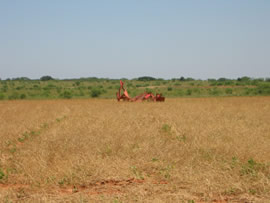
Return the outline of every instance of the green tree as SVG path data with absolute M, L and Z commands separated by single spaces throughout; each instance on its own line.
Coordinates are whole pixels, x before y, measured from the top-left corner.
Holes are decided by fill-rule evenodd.
M 39 79 L 42 81 L 54 80 L 53 79 L 53 77 L 49 76 L 43 76 Z

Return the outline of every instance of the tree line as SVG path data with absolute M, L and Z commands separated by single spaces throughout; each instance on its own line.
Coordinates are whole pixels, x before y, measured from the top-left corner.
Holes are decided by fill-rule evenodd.
M 43 76 L 38 79 L 31 79 L 27 77 L 8 78 L 2 81 L 8 81 L 12 80 L 23 81 L 38 80 L 42 81 L 57 80 L 84 80 L 88 81 L 105 80 L 128 80 L 127 78 L 113 79 L 107 78 L 89 77 L 83 78 L 63 79 L 58 79 L 51 77 L 53 76 L 51 76 L 47 75 Z M 216 82 L 235 81 L 242 82 L 255 81 L 259 81 L 264 82 L 262 81 L 270 82 L 270 77 L 262 78 L 254 78 L 246 76 L 242 76 L 244 77 L 239 77 L 235 79 L 233 79 L 222 77 L 217 79 L 213 78 L 210 78 L 206 80 L 207 81 L 211 82 L 218 81 Z M 145 81 L 165 80 L 167 80 L 162 78 L 157 78 L 149 76 L 141 76 L 143 77 L 134 78 L 130 80 Z M 191 77 L 186 77 L 182 76 L 178 78 L 172 78 L 168 80 L 177 81 L 196 81 L 194 80 L 204 81 L 204 80 L 199 79 L 195 79 Z M 0 79 L 1 81 L 1 77 Z

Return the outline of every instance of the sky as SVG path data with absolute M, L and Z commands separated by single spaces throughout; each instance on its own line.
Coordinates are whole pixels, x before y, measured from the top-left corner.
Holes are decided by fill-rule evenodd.
M 88 77 L 119 78 L 134 78 L 142 76 L 150 76 L 167 79 L 185 77 L 191 77 L 197 79 L 218 78 L 222 77 L 231 78 L 246 76 L 255 78 L 260 77 L 270 77 L 270 0 L 262 0 L 149 0 L 45 0 L 0 0 L 0 78 L 28 77 L 32 79 L 37 79 L 46 74 L 58 79 Z

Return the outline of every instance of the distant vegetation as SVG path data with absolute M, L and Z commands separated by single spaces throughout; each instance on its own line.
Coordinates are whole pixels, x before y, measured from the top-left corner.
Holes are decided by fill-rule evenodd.
M 161 93 L 167 97 L 207 97 L 230 96 L 245 96 L 270 95 L 270 78 L 258 78 L 242 77 L 235 79 L 224 78 L 203 80 L 196 80 L 190 77 L 186 78 L 184 77 L 174 78 L 167 80 L 160 78 L 156 78 L 148 76 L 145 76 L 129 80 L 122 78 L 128 91 L 131 96 L 137 95 L 145 91 L 154 93 Z M 98 78 L 94 77 L 75 79 L 64 79 L 62 80 L 56 79 L 50 76 L 44 76 L 39 79 L 33 80 L 26 77 L 22 77 L 3 80 L 0 80 L 0 100 L 33 99 L 51 99 L 62 98 L 66 99 L 77 98 L 115 98 L 115 93 L 117 92 L 120 85 L 118 79 Z
M 54 79 L 50 76 L 44 76 L 40 78 L 41 81 L 45 81 L 52 80 Z

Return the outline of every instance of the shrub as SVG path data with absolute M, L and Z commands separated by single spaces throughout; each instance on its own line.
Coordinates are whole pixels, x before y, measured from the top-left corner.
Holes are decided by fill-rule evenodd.
M 17 92 L 13 92 L 12 94 L 8 96 L 8 99 L 11 100 L 19 99 L 19 94 Z
M 256 88 L 256 92 L 259 94 L 266 95 L 270 95 L 270 84 L 266 84 L 268 83 L 264 84 L 261 84 Z
M 225 91 L 226 94 L 232 94 L 233 90 L 232 88 L 226 88 Z
M 220 92 L 217 88 L 213 88 L 210 92 L 211 95 L 219 95 L 220 93 Z
M 57 87 L 57 88 L 56 90 L 59 95 L 61 92 L 61 87 Z
M 26 97 L 26 95 L 25 94 L 21 94 L 20 97 L 20 99 L 25 99 Z
M 167 89 L 168 91 L 172 91 L 172 87 L 168 87 Z
M 4 92 L 7 92 L 8 88 L 9 89 L 7 85 L 4 85 L 2 88 L 3 93 Z
M 166 133 L 170 133 L 171 131 L 171 126 L 167 124 L 163 124 L 161 130 L 162 128 L 162 131 Z
M 234 84 L 233 81 L 229 80 L 227 80 L 226 82 L 225 80 L 225 85 L 233 85 Z
M 25 86 L 20 86 L 16 87 L 16 90 L 20 90 L 25 88 Z
M 42 92 L 41 96 L 46 98 L 50 96 L 50 92 L 51 91 L 47 90 L 43 92 Z
M 3 100 L 5 97 L 5 95 L 1 93 L 0 94 L 0 100 Z
M 131 83 L 127 83 L 127 87 L 133 87 L 133 84 Z
M 64 91 L 61 95 L 62 98 L 71 99 L 72 97 L 72 93 L 69 91 Z
M 42 89 L 47 90 L 53 89 L 58 87 L 52 84 L 49 84 Z
M 79 90 L 83 90 L 87 89 L 87 87 L 82 85 L 83 86 L 79 86 L 78 88 Z
M 35 89 L 40 89 L 40 86 L 35 84 L 33 87 Z
M 240 164 L 242 165 L 242 169 L 240 170 L 240 174 L 243 175 L 250 175 L 254 177 L 256 177 L 258 173 L 264 174 L 266 177 L 269 176 L 269 172 L 267 164 L 261 163 L 256 162 L 256 161 L 251 158 L 251 159 L 248 160 L 247 163 Z
M 179 96 L 183 96 L 184 94 L 184 93 L 183 89 L 178 89 L 177 92 L 178 97 Z
M 53 84 L 49 84 L 46 86 L 50 89 L 57 88 L 57 86 Z
M 198 88 L 193 88 L 193 92 L 197 94 L 200 94 L 201 90 Z
M 166 81 L 163 81 L 162 84 L 165 85 L 169 82 Z
M 151 89 L 150 88 L 146 88 L 145 91 L 145 92 L 150 93 L 151 93 Z
M 80 91 L 79 95 L 82 96 L 84 96 L 85 95 L 83 91 L 80 90 Z
M 249 88 L 245 88 L 244 93 L 244 95 L 251 95 L 253 93 L 253 89 Z
M 186 91 L 186 95 L 191 95 L 192 94 L 192 90 L 191 89 L 187 89 Z
M 101 93 L 102 92 L 98 89 L 92 89 L 90 95 L 92 96 L 90 97 L 96 98 L 94 97 L 99 97 L 99 96 Z
M 194 81 L 196 79 L 194 79 L 190 77 L 189 77 L 184 80 L 186 81 Z
M 260 81 L 258 80 L 252 80 L 250 84 L 256 86 L 258 85 Z

